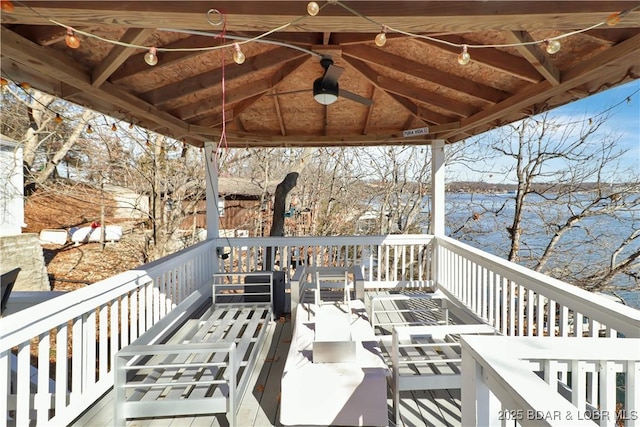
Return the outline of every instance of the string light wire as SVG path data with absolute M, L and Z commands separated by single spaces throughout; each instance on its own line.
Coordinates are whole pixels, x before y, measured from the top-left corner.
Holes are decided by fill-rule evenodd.
M 503 48 L 536 45 L 540 45 L 551 40 L 558 40 L 589 31 L 607 24 L 607 19 L 585 28 L 542 39 L 515 43 L 479 44 L 457 43 L 422 34 L 413 33 L 384 24 L 367 16 L 338 0 L 333 0 L 320 6 L 319 11 L 330 5 L 338 5 L 353 15 L 370 22 L 378 28 L 384 27 L 388 33 L 395 33 L 418 39 L 422 39 L 456 48 L 461 48 L 465 46 L 469 49 L 492 48 Z M 186 52 L 209 51 L 224 49 L 234 49 L 235 44 L 241 45 L 254 42 L 279 45 L 300 50 L 315 56 L 322 57 L 319 53 L 287 43 L 266 39 L 269 35 L 283 30 L 305 19 L 310 17 L 307 13 L 268 31 L 253 37 L 226 35 L 226 39 L 239 40 L 235 43 L 227 43 L 216 46 L 185 48 L 170 48 L 156 47 L 157 52 Z M 56 25 L 72 30 L 77 34 L 97 39 L 112 44 L 130 48 L 149 50 L 152 46 L 137 45 L 111 39 L 71 27 L 54 19 L 45 17 L 30 7 L 18 1 L 16 3 L 28 8 L 41 17 Z M 194 35 L 205 35 L 219 38 L 219 34 L 181 29 L 159 28 L 160 31 L 188 33 Z M 220 15 L 220 22 L 211 22 L 209 15 L 214 8 L 207 12 L 207 19 L 211 25 L 218 25 L 225 22 L 226 18 L 224 14 L 216 10 Z M 621 18 L 634 11 L 640 9 L 640 5 L 629 10 L 618 12 L 618 16 Z

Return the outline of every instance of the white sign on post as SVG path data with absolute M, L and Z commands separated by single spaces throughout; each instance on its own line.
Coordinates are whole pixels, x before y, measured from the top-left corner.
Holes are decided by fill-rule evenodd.
M 425 135 L 429 133 L 429 127 L 421 127 L 423 128 L 418 128 L 414 129 L 406 130 L 403 131 L 403 137 L 409 137 L 421 135 Z

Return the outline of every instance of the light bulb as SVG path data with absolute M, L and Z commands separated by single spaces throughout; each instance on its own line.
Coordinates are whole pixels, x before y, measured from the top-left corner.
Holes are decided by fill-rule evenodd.
M 87 126 L 86 133 L 90 134 L 93 133 L 93 130 L 91 125 L 90 124 Z
M 144 55 L 144 59 L 146 63 L 150 66 L 154 66 L 158 63 L 158 59 L 156 54 L 157 50 L 155 47 L 151 47 L 148 52 Z
M 242 51 L 239 44 L 235 42 L 234 47 L 235 49 L 233 55 L 233 59 L 235 63 L 239 64 L 243 64 L 245 61 L 245 55 Z
M 59 113 L 56 113 L 56 115 L 55 119 L 54 119 L 56 123 L 61 123 L 63 122 L 63 118 L 61 117 Z
M 14 6 L 12 2 L 8 0 L 2 0 L 1 3 L 1 7 L 2 11 L 9 13 L 13 12 L 14 10 Z
M 320 9 L 318 3 L 314 1 L 312 1 L 307 4 L 307 10 L 308 14 L 312 16 L 316 16 L 319 12 Z
M 606 19 L 606 24 L 609 26 L 613 26 L 617 25 L 620 21 L 621 17 L 621 14 L 618 12 L 616 12 L 612 14 Z
M 116 130 L 117 132 L 117 127 L 115 123 L 113 123 L 111 129 L 111 130 L 115 132 Z
M 25 90 L 27 90 L 31 89 L 31 85 L 27 82 L 21 82 L 20 85 L 21 88 Z
M 548 40 L 544 43 L 546 43 L 546 49 L 547 53 L 551 54 L 555 54 L 556 53 L 560 50 L 561 46 L 560 42 L 557 40 Z
M 387 39 L 386 36 L 386 27 L 383 27 L 380 33 L 377 34 L 374 41 L 375 41 L 376 46 L 381 47 L 385 45 Z
M 67 28 L 67 34 L 65 38 L 65 41 L 68 47 L 75 49 L 79 47 L 80 45 L 80 41 L 79 39 L 71 28 Z
M 4 78 L 0 78 L 0 86 L 6 86 L 8 85 L 8 81 Z
M 468 54 L 468 49 L 466 45 L 463 45 L 462 50 L 462 52 L 458 55 L 457 60 L 460 65 L 467 65 L 470 61 L 471 58 L 469 52 Z

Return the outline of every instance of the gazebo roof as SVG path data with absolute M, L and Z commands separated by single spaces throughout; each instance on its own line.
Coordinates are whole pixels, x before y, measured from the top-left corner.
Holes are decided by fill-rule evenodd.
M 224 130 L 227 146 L 237 147 L 424 144 L 433 138 L 454 142 L 533 114 L 545 111 L 637 78 L 640 74 L 640 9 L 639 1 L 334 1 L 318 2 L 321 11 L 315 16 L 307 15 L 307 1 L 134 1 L 22 1 L 13 3 L 14 11 L 2 13 L 1 53 L 3 77 L 16 82 L 28 81 L 33 87 L 128 122 L 200 146 L 207 140 L 218 140 Z M 369 106 L 340 94 L 336 102 L 325 106 L 313 100 L 312 83 L 324 74 L 320 58 L 331 57 L 335 66 L 345 70 L 338 78 L 339 88 L 373 101 Z M 74 28 L 81 42 L 74 50 L 64 44 L 68 26 Z M 149 67 L 143 58 L 152 46 L 157 48 L 157 64 Z M 547 54 L 545 41 L 559 40 L 561 48 L 556 54 Z M 240 66 L 233 61 L 236 42 L 247 59 Z M 457 59 L 466 45 L 472 61 L 461 66 Z M 387 43 L 377 47 L 373 38 L 384 29 Z M 621 11 L 620 21 L 612 27 L 604 21 Z M 421 129 L 412 135 L 402 133 L 412 129 Z

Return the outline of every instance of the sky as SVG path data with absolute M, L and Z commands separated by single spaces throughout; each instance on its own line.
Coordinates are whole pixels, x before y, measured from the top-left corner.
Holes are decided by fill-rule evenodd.
M 611 132 L 619 136 L 618 147 L 629 151 L 621 158 L 619 170 L 623 171 L 631 169 L 640 174 L 640 79 L 635 81 L 627 83 L 555 109 L 550 112 L 552 116 L 565 121 L 571 121 L 582 120 L 586 117 L 594 116 L 613 106 L 611 116 L 601 128 L 605 134 Z M 482 174 L 470 171 L 460 165 L 449 165 L 447 169 L 447 180 L 466 181 L 505 182 L 504 177 L 497 174 Z M 506 182 L 514 182 L 508 176 Z M 624 180 L 624 176 L 620 176 L 618 180 Z M 503 164 L 507 165 L 507 160 L 503 160 Z M 484 135 L 490 136 L 492 131 Z

